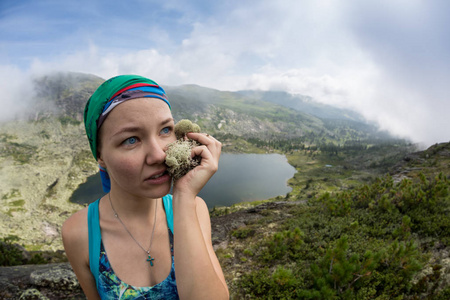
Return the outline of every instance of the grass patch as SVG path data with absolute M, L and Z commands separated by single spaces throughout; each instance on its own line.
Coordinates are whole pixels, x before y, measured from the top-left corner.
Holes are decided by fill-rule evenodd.
M 9 191 L 11 192 L 2 195 L 2 200 L 4 200 L 11 199 L 16 197 L 20 197 L 21 195 L 20 191 L 17 189 L 14 188 Z
M 255 233 L 255 229 L 251 227 L 247 226 L 243 226 L 233 231 L 231 235 L 239 239 L 244 239 L 248 237 L 253 236 Z
M 37 146 L 34 146 L 26 144 L 22 144 L 14 142 L 5 142 L 2 147 L 1 156 L 6 157 L 10 157 L 15 161 L 20 164 L 26 164 L 30 162 L 35 153 L 38 148 Z
M 21 199 L 14 201 L 9 203 L 10 206 L 18 207 L 22 207 L 25 203 L 25 200 Z
M 58 118 L 61 124 L 61 125 L 65 126 L 72 125 L 76 126 L 81 124 L 81 121 L 79 121 L 71 117 L 67 116 L 62 116 Z

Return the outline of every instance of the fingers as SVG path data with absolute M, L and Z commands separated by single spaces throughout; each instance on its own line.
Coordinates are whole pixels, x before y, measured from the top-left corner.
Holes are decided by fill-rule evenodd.
M 218 163 L 221 153 L 222 144 L 220 142 L 210 135 L 205 133 L 188 133 L 189 137 L 199 142 L 201 145 L 193 148 L 192 156 L 198 156 L 202 157 L 202 164 L 206 165 L 210 165 L 215 171 L 218 167 Z
M 218 159 L 216 159 L 210 150 L 204 145 L 200 146 L 199 146 L 192 149 L 192 157 L 196 156 L 201 157 L 201 165 L 208 166 L 208 167 L 212 172 L 216 172 L 218 169 Z
M 201 158 L 200 164 L 187 173 L 186 175 L 177 181 L 176 188 L 178 190 L 185 188 L 193 192 L 196 196 L 199 192 L 218 169 L 218 167 L 222 144 L 212 136 L 205 133 L 187 133 L 188 137 L 200 143 L 201 145 L 193 147 L 191 154 L 192 158 L 196 156 Z
M 212 136 L 208 134 L 204 133 L 188 133 L 189 137 L 190 138 L 197 141 L 201 144 L 204 145 L 211 151 L 212 155 L 218 159 L 220 156 L 222 146 L 221 142 L 216 139 Z
M 221 146 L 221 143 L 216 139 L 212 136 L 206 133 L 189 133 L 187 134 L 189 138 L 196 140 L 200 143 L 207 146 L 213 143 L 217 143 L 216 144 Z

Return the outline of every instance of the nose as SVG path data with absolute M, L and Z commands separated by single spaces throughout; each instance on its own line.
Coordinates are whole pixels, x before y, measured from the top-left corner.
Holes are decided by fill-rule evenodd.
M 146 146 L 146 162 L 148 165 L 159 164 L 163 164 L 165 160 L 166 156 L 166 154 L 164 150 L 166 146 L 165 144 L 160 141 L 153 139 L 151 139 Z

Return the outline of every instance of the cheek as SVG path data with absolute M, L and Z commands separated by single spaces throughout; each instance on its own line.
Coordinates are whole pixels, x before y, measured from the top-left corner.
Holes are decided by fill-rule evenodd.
M 132 157 L 134 156 L 124 157 L 122 156 L 120 157 L 111 158 L 108 165 L 108 172 L 112 173 L 112 175 L 116 178 L 130 179 L 135 176 L 140 171 L 138 159 L 137 161 L 136 156 Z
M 175 142 L 177 139 L 174 132 L 173 133 L 171 136 L 168 140 L 165 146 L 166 146 L 171 143 Z
M 165 143 L 164 147 L 163 148 L 164 150 L 168 148 L 167 147 L 168 145 L 173 143 L 177 141 L 175 140 L 177 140 L 175 136 L 174 135 L 173 140 L 172 138 L 169 142 Z

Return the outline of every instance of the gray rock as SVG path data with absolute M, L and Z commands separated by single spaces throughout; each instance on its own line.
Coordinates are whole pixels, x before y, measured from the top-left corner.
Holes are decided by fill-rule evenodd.
M 72 269 L 68 268 L 67 264 L 59 264 L 54 266 L 49 269 L 37 270 L 30 274 L 30 280 L 31 284 L 42 287 L 46 287 L 57 288 L 61 290 L 73 290 L 79 288 L 79 284 L 75 275 Z
M 32 288 L 24 291 L 20 296 L 19 300 L 48 300 L 50 299 L 46 297 L 41 294 L 37 289 Z
M 27 265 L 7 267 L 0 267 L 0 299 L 10 299 L 14 300 L 27 299 L 86 299 L 76 278 L 69 263 L 54 263 L 43 265 Z

